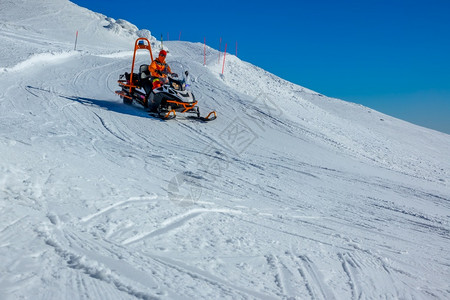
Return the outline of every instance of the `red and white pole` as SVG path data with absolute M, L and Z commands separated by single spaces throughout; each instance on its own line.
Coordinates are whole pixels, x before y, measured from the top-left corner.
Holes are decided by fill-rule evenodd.
M 225 61 L 226 55 L 227 43 L 225 44 L 224 57 L 223 61 L 222 76 L 224 72 Z
M 78 36 L 78 29 L 76 32 L 76 38 L 75 42 L 74 51 L 76 51 L 77 42 Z

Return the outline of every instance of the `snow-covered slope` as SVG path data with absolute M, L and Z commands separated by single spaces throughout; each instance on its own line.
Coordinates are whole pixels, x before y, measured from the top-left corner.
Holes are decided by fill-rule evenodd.
M 204 123 L 182 118 L 165 122 L 150 117 L 139 106 L 125 106 L 114 93 L 119 74 L 129 70 L 136 28 L 124 21 L 115 21 L 77 6 L 65 0 L 1 1 L 0 9 L 0 299 L 300 299 L 444 299 L 449 298 L 450 178 L 450 136 L 404 122 L 362 106 L 327 97 L 285 81 L 233 56 L 227 56 L 225 75 L 220 77 L 216 50 L 207 48 L 207 65 L 203 67 L 203 45 L 183 42 L 167 42 L 169 64 L 178 72 L 190 70 L 192 88 L 204 112 L 216 108 L 219 118 L 213 122 Z M 78 51 L 72 51 L 76 29 L 80 32 Z M 139 64 L 146 62 L 147 55 L 138 55 Z
M 36 1 L 22 0 L 2 0 L 0 4 L 1 15 L 0 24 L 0 40 L 1 44 L 0 53 L 0 67 L 10 67 L 24 61 L 33 55 L 44 53 L 59 53 L 74 50 L 77 30 L 78 31 L 77 48 L 92 52 L 99 51 L 103 53 L 120 49 L 128 49 L 130 45 L 138 35 L 146 37 L 151 35 L 148 31 L 138 31 L 137 27 L 124 20 L 116 20 L 80 7 L 66 0 L 40 0 Z

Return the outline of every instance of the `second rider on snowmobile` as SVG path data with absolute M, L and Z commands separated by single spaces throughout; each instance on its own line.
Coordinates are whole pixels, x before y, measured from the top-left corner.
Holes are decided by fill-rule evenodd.
M 160 104 L 162 99 L 157 99 L 160 97 L 155 97 L 155 93 L 152 93 L 153 90 L 158 88 L 167 83 L 167 76 L 170 75 L 175 77 L 179 76 L 172 72 L 170 67 L 165 61 L 167 54 L 166 50 L 160 50 L 158 58 L 152 61 L 148 68 L 150 73 L 150 79 L 148 83 L 144 85 L 144 89 L 146 93 L 146 103 L 151 111 L 156 109 Z

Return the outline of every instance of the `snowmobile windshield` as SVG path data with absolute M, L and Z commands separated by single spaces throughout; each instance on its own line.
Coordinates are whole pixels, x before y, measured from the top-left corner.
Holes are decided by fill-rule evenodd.
M 183 91 L 184 91 L 186 87 L 186 83 L 184 78 L 177 78 L 169 77 L 169 82 L 171 87 L 176 90 Z
M 175 61 L 170 61 L 169 64 L 171 68 L 172 74 L 169 74 L 170 86 L 172 88 L 179 91 L 183 91 L 190 90 L 190 79 L 186 70 L 186 66 L 183 64 L 179 62 Z

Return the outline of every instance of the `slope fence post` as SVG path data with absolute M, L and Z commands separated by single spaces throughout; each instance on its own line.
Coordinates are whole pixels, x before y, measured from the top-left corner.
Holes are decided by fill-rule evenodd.
M 204 66 L 206 66 L 206 37 L 204 37 Z
M 74 51 L 76 51 L 77 42 L 78 36 L 78 29 L 76 32 L 76 37 L 75 42 Z
M 222 76 L 224 72 L 225 61 L 226 55 L 227 46 L 227 42 L 225 45 L 224 56 L 223 63 L 222 72 Z

